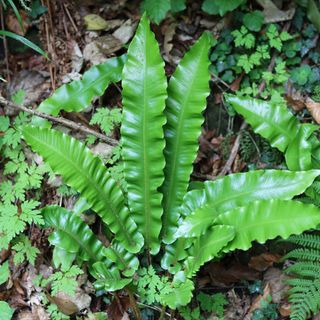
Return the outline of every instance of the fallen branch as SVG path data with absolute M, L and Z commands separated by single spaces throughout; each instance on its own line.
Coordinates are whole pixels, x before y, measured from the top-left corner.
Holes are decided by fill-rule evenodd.
M 56 117 L 34 110 L 33 110 L 21 105 L 18 105 L 9 101 L 0 95 L 0 105 L 9 108 L 17 109 L 38 117 L 45 119 L 72 129 L 76 130 L 92 135 L 112 146 L 116 146 L 118 143 L 118 141 L 114 139 L 97 132 L 96 131 L 85 126 L 81 124 L 79 124 L 69 120 L 62 117 Z

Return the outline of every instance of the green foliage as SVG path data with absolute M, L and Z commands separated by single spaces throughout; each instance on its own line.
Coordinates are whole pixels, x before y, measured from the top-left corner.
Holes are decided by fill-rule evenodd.
M 51 287 L 51 293 L 54 297 L 55 296 L 60 292 L 61 293 L 62 292 L 68 295 L 73 296 L 75 295 L 75 292 L 78 284 L 76 280 L 77 276 L 83 274 L 83 271 L 78 267 L 74 265 L 69 268 L 65 269 L 63 268 L 59 271 L 55 272 L 46 279 L 43 279 L 41 283 L 42 286 L 47 286 L 49 283 Z
M 260 11 L 254 11 L 244 15 L 243 22 L 245 27 L 251 31 L 258 32 L 260 31 L 264 21 L 264 16 L 262 12 Z
M 90 121 L 90 124 L 98 124 L 104 132 L 108 136 L 114 128 L 116 126 L 120 124 L 121 120 L 121 113 L 120 109 L 116 108 L 112 109 L 106 108 L 99 108 L 92 117 Z
M 7 261 L 3 263 L 0 266 L 0 285 L 1 285 L 6 282 L 7 282 L 8 279 L 10 274 L 9 267 L 9 262 Z
M 226 13 L 234 10 L 242 4 L 246 2 L 246 0 L 230 0 L 226 1 L 214 0 L 204 0 L 203 4 L 202 5 L 202 10 L 210 14 L 214 14 L 215 15 L 219 14 L 221 16 L 225 15 Z
M 39 106 L 37 110 L 54 116 L 57 116 L 62 109 L 68 112 L 79 112 L 88 107 L 93 98 L 102 95 L 110 83 L 118 82 L 121 78 L 121 74 L 124 63 L 126 59 L 126 55 L 121 55 L 123 56 L 108 59 L 106 62 L 94 66 L 84 73 L 80 80 L 76 80 L 62 86 L 55 91 L 54 94 L 42 102 Z M 44 127 L 49 127 L 51 126 L 49 122 L 41 118 L 35 117 L 32 124 Z
M 271 295 L 267 295 L 266 299 L 262 299 L 260 303 L 260 308 L 259 308 L 255 310 L 254 311 L 252 315 L 252 320 L 277 320 L 279 316 L 278 313 L 277 308 L 277 304 L 271 303 L 272 299 Z
M 200 308 L 206 312 L 215 313 L 219 318 L 223 318 L 224 312 L 224 308 L 228 303 L 228 302 L 224 295 L 221 293 L 212 294 L 212 295 L 205 294 L 201 292 L 197 295 L 197 299 L 200 305 Z
M 286 281 L 292 287 L 289 291 L 289 300 L 291 304 L 291 310 L 290 319 L 297 320 L 309 318 L 313 314 L 319 313 L 320 307 L 320 301 L 319 297 L 320 281 L 319 275 L 320 269 L 319 265 L 320 257 L 320 239 L 319 235 L 311 234 L 300 234 L 302 235 L 293 236 L 288 239 L 289 242 L 298 246 L 299 247 L 289 252 L 283 259 L 295 260 L 294 264 L 288 267 L 285 271 L 293 277 L 293 278 Z
M 316 206 L 290 200 L 305 191 L 319 174 L 317 170 L 303 172 L 271 171 L 251 172 L 225 177 L 214 182 L 206 182 L 201 189 L 188 191 L 192 165 L 196 157 L 203 119 L 201 113 L 205 109 L 209 88 L 208 54 L 212 40 L 208 34 L 203 34 L 183 58 L 170 80 L 168 86 L 164 71 L 164 63 L 145 14 L 141 20 L 134 38 L 129 46 L 127 59 L 123 68 L 122 81 L 123 92 L 122 153 L 127 194 L 123 193 L 105 165 L 83 144 L 67 135 L 53 129 L 25 126 L 23 131 L 24 138 L 44 159 L 56 173 L 60 174 L 66 183 L 80 193 L 88 206 L 101 217 L 105 233 L 111 245 L 106 249 L 79 215 L 57 206 L 43 208 L 43 215 L 46 226 L 55 228 L 48 241 L 55 246 L 53 255 L 57 265 L 67 268 L 76 259 L 79 264 L 87 262 L 90 273 L 96 279 L 95 288 L 100 291 L 116 291 L 130 285 L 139 266 L 138 256 L 144 254 L 150 262 L 152 255 L 164 252 L 163 256 L 154 257 L 153 261 L 161 261 L 161 266 L 169 272 L 162 276 L 152 267 L 140 270 L 140 278 L 136 284 L 138 293 L 151 303 L 156 302 L 174 309 L 190 302 L 194 285 L 191 279 L 203 264 L 232 250 L 249 248 L 254 240 L 262 243 L 278 236 L 286 237 L 316 226 L 320 221 L 320 210 Z M 199 230 L 176 233 L 178 226 L 184 225 L 188 218 L 196 214 L 204 218 L 209 223 Z
M 33 265 L 35 264 L 35 260 L 37 256 L 40 252 L 36 247 L 32 246 L 32 245 L 29 239 L 25 236 L 20 236 L 14 240 L 14 244 L 12 248 L 15 252 L 14 257 L 14 263 L 17 264 L 23 263 L 24 261 L 28 261 L 29 263 Z
M 285 157 L 287 165 L 290 170 L 308 170 L 314 168 L 319 168 L 319 161 L 317 151 L 319 144 L 318 140 L 313 133 L 318 128 L 310 124 L 301 124 L 285 105 L 279 105 L 271 102 L 267 102 L 257 99 L 252 99 L 228 95 L 226 98 L 227 100 L 237 112 L 241 114 L 252 127 L 254 131 L 269 141 L 272 146 L 285 153 Z
M 247 49 L 252 49 L 255 45 L 255 38 L 253 34 L 249 33 L 248 29 L 244 26 L 242 26 L 240 30 L 235 30 L 231 33 L 234 37 L 234 42 L 236 47 L 244 47 Z
M 170 0 L 156 1 L 158 0 L 144 0 L 142 4 L 142 11 L 145 11 L 150 19 L 157 24 L 159 24 L 166 16 L 171 7 L 171 3 Z
M 180 12 L 186 9 L 186 0 L 165 0 L 161 1 L 153 0 L 143 0 L 141 6 L 141 11 L 145 11 L 147 15 L 153 23 L 160 24 L 161 21 L 164 20 L 169 11 L 170 11 L 175 14 L 176 13 Z
M 295 83 L 301 86 L 305 85 L 308 81 L 309 78 L 311 74 L 311 67 L 307 64 L 305 64 L 301 66 L 292 70 L 291 73 L 291 80 Z
M 13 315 L 14 311 L 9 305 L 9 304 L 4 301 L 0 301 L 0 310 L 1 318 L 4 320 L 11 320 Z
M 38 53 L 46 58 L 48 58 L 47 53 L 45 52 L 38 46 L 26 38 L 15 33 L 8 31 L 4 30 L 0 30 L 0 36 L 10 37 L 11 38 L 15 40 L 20 42 L 26 46 L 32 49 Z
M 168 277 L 164 276 L 158 276 L 152 266 L 149 267 L 140 269 L 138 272 L 139 277 L 137 283 L 136 281 L 137 287 L 137 291 L 142 301 L 150 305 L 156 302 L 161 303 L 161 295 L 171 293 L 171 284 Z

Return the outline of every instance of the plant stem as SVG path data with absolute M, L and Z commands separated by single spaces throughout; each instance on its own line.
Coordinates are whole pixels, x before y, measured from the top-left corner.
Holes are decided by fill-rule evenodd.
M 131 290 L 127 287 L 126 286 L 126 290 L 128 294 L 130 301 L 131 306 L 133 310 L 136 320 L 142 320 L 142 316 L 141 315 L 140 310 L 137 303 L 135 298 Z
M 160 315 L 159 320 L 163 320 L 165 317 L 166 311 L 165 313 L 166 309 L 166 306 L 165 305 L 163 306 L 162 307 Z

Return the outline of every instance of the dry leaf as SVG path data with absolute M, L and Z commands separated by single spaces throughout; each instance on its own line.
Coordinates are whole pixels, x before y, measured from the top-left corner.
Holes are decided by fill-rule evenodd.
M 268 267 L 272 266 L 274 262 L 278 262 L 280 260 L 281 256 L 277 254 L 265 253 L 262 254 L 258 256 L 252 257 L 251 258 L 249 264 L 248 262 L 249 267 L 250 267 L 258 271 L 263 271 L 267 270 Z
M 6 15 L 6 25 L 8 29 L 9 30 L 22 36 L 24 36 L 28 30 L 31 25 L 28 21 L 27 16 L 27 14 L 23 11 L 19 11 L 19 13 L 21 17 L 23 28 L 23 30 L 22 30 L 19 22 L 16 16 L 12 14 Z
M 287 317 L 289 316 L 291 312 L 290 307 L 291 307 L 290 304 L 286 303 L 285 303 L 281 305 L 278 310 L 282 317 Z
M 308 97 L 305 102 L 305 104 L 308 110 L 315 121 L 319 124 L 320 124 L 320 103 L 315 101 Z
M 292 108 L 293 110 L 297 112 L 302 110 L 305 106 L 305 98 L 301 93 L 300 91 L 295 91 L 297 90 L 292 89 L 289 93 L 285 95 L 285 98 L 288 103 Z
M 264 282 L 270 285 L 270 293 L 272 297 L 273 302 L 276 303 L 280 303 L 283 297 L 287 291 L 288 291 L 289 287 L 285 282 L 289 277 L 283 273 L 282 272 L 282 271 L 276 268 L 270 268 L 264 275 Z

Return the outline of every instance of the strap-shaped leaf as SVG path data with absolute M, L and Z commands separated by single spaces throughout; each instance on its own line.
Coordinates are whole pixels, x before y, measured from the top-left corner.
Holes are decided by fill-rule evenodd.
M 107 248 L 105 248 L 103 254 L 110 260 L 115 263 L 115 264 L 119 270 L 121 270 L 123 275 L 127 277 L 131 277 L 139 267 L 139 261 L 137 257 L 133 254 L 127 251 L 120 243 L 114 242 L 113 242 L 111 246 Z
M 206 98 L 209 93 L 209 74 L 208 67 L 210 63 L 208 56 L 208 52 L 210 47 L 211 38 L 209 34 L 205 33 L 200 38 L 185 55 L 172 76 L 169 82 L 168 91 L 168 97 L 166 105 L 165 114 L 167 118 L 167 122 L 164 129 L 166 144 L 164 151 L 166 162 L 165 171 L 165 180 L 161 190 L 163 194 L 163 206 L 164 210 L 163 219 L 163 232 L 164 242 L 170 243 L 174 240 L 173 235 L 176 228 L 179 215 L 178 208 L 181 204 L 183 197 L 187 191 L 193 162 L 195 159 L 198 148 L 198 138 L 200 134 L 203 121 L 202 113 L 206 105 Z
M 302 171 L 297 172 L 282 170 L 261 170 L 242 173 L 232 174 L 216 181 L 208 181 L 204 183 L 204 190 L 194 190 L 187 193 L 184 199 L 184 202 L 180 209 L 181 214 L 186 217 L 181 224 L 176 235 L 184 237 L 196 237 L 203 234 L 217 216 L 227 210 L 243 206 L 255 200 L 272 199 L 280 199 L 287 200 L 304 192 L 312 183 L 316 177 L 320 174 L 319 170 Z
M 275 147 L 281 151 L 284 152 L 288 146 L 295 138 L 298 133 L 299 127 L 299 122 L 291 113 L 287 108 L 281 105 L 276 105 L 266 101 L 232 95 L 226 95 L 226 101 L 231 104 L 234 109 L 243 116 L 248 123 L 252 126 L 255 132 L 259 134 L 270 142 L 271 146 Z
M 138 252 L 143 245 L 143 240 L 142 235 L 138 232 L 137 227 L 124 203 L 124 197 L 115 180 L 113 180 L 105 167 L 99 158 L 95 157 L 89 149 L 83 144 L 77 140 L 67 135 L 53 129 L 39 128 L 28 126 L 23 129 L 24 138 L 33 149 L 33 150 L 40 154 L 50 166 L 54 172 L 61 175 L 66 183 L 82 194 L 94 211 L 101 216 L 102 220 L 107 224 L 112 232 L 115 233 L 115 238 L 129 251 L 134 253 Z
M 102 262 L 96 262 L 93 266 L 94 272 L 97 279 L 97 280 L 94 284 L 96 290 L 104 290 L 112 292 L 115 291 L 122 289 L 132 281 L 132 277 L 131 279 L 125 279 L 121 278 L 119 271 L 115 268 L 110 268 L 105 264 Z
M 313 167 L 312 156 L 312 147 L 313 149 L 312 138 L 310 141 L 310 138 L 314 131 L 318 129 L 318 127 L 314 125 L 309 124 L 299 125 L 299 130 L 295 138 L 289 145 L 286 151 L 285 156 L 287 166 L 291 170 L 308 170 Z
M 145 245 L 154 255 L 158 252 L 160 247 L 158 238 L 161 230 L 161 218 L 163 210 L 161 205 L 162 195 L 157 190 L 162 184 L 164 179 L 163 170 L 165 163 L 163 151 L 165 145 L 163 127 L 166 121 L 163 113 L 165 105 L 167 82 L 164 71 L 164 63 L 160 55 L 158 44 L 152 31 L 148 20 L 145 14 L 141 20 L 136 33 L 128 49 L 128 58 L 123 70 L 123 120 L 121 128 L 122 143 L 123 147 L 122 152 L 124 163 L 124 172 L 128 187 L 128 201 L 130 209 L 137 224 L 145 239 Z
M 233 239 L 235 235 L 235 231 L 232 226 L 224 225 L 219 225 L 213 227 L 204 235 L 196 239 L 193 245 L 189 251 L 189 256 L 184 262 L 186 277 L 192 277 L 196 273 L 203 264 L 209 261 L 218 255 L 221 250 Z
M 47 206 L 42 211 L 45 223 L 47 227 L 53 227 L 54 230 L 49 237 L 50 243 L 60 249 L 61 249 L 70 254 L 77 254 L 77 257 L 84 261 L 90 261 L 90 263 L 94 263 L 98 261 L 102 261 L 106 259 L 102 251 L 104 247 L 102 243 L 98 240 L 89 227 L 82 221 L 80 217 L 72 212 L 67 211 L 66 209 L 59 206 Z
M 306 230 L 314 228 L 320 223 L 320 209 L 316 206 L 296 201 L 288 200 L 263 200 L 250 203 L 243 207 L 236 208 L 222 214 L 215 220 L 215 224 L 228 225 L 233 226 L 235 231 L 235 237 L 222 251 L 227 252 L 237 249 L 246 250 L 251 247 L 252 240 L 261 243 L 279 236 L 285 239 L 294 234 L 299 234 Z
M 54 92 L 52 96 L 43 101 L 39 106 L 37 110 L 38 111 L 55 116 L 62 110 L 69 112 L 80 112 L 88 106 L 94 97 L 101 96 L 111 82 L 117 82 L 121 80 L 121 76 L 124 63 L 126 59 L 126 55 L 121 55 L 123 56 L 108 59 L 106 62 L 94 66 L 84 73 L 82 79 L 73 81 L 67 84 L 63 85 Z M 33 124 L 38 126 L 49 127 L 51 126 L 49 122 L 36 116 L 33 120 Z

